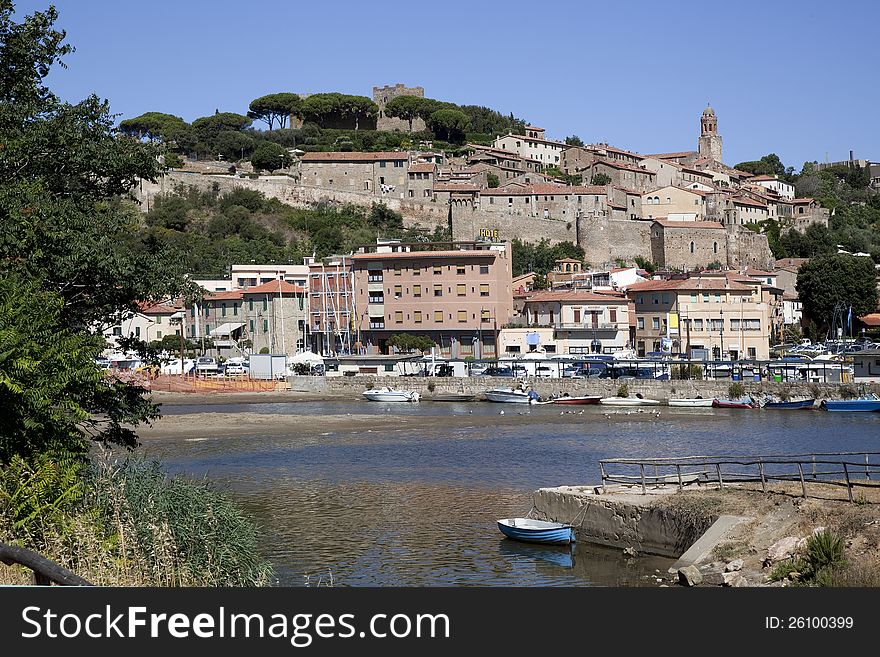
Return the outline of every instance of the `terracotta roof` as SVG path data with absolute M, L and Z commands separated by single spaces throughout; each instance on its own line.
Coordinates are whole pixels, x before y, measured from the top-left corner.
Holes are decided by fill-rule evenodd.
M 775 261 L 775 266 L 777 270 L 783 270 L 796 272 L 801 266 L 809 260 L 808 258 L 783 258 Z
M 455 250 L 433 251 L 413 251 L 382 253 L 358 253 L 351 256 L 352 260 L 359 261 L 374 260 L 397 259 L 413 259 L 418 258 L 425 259 L 448 258 L 479 258 L 496 257 L 501 252 L 487 249 L 485 250 Z
M 272 281 L 256 286 L 245 288 L 242 292 L 246 294 L 276 294 L 280 293 L 285 294 L 304 293 L 307 291 L 303 288 L 279 279 L 278 281 Z
M 226 291 L 210 292 L 204 296 L 205 299 L 213 301 L 218 300 L 237 300 L 242 299 L 243 290 L 233 290 L 231 291 Z
M 682 166 L 681 165 L 681 170 L 696 174 L 705 177 L 712 178 L 711 174 L 704 171 L 699 170 Z
M 641 195 L 649 196 L 658 192 L 665 189 L 674 189 L 694 194 L 703 197 L 705 197 L 709 192 L 694 189 L 679 187 L 674 185 L 670 185 L 665 187 L 661 187 Z
M 593 302 L 604 302 L 625 304 L 628 303 L 628 299 L 622 295 L 618 296 L 597 294 L 593 292 L 584 290 L 574 290 L 552 291 L 548 290 L 534 293 L 527 298 L 527 302 L 570 302 L 574 303 Z
M 603 158 L 595 161 L 592 166 L 598 164 L 603 164 L 613 168 L 634 171 L 651 176 L 655 176 L 657 174 L 650 170 L 606 159 Z
M 746 197 L 732 197 L 731 200 L 734 204 L 744 205 L 754 207 L 758 207 L 766 209 L 766 204 L 754 200 Z
M 641 196 L 642 192 L 635 190 L 630 189 L 623 187 L 618 186 L 614 188 L 622 191 L 628 195 Z
M 748 268 L 746 271 L 747 274 L 751 276 L 774 276 L 775 273 L 757 269 Z
M 533 163 L 544 164 L 538 160 L 524 157 L 514 152 L 483 145 L 467 144 L 466 146 L 477 151 L 485 152 L 496 157 L 503 157 L 507 159 L 519 160 Z
M 860 322 L 861 322 L 867 326 L 874 327 L 880 327 L 880 313 L 872 313 L 858 318 Z
M 182 305 L 176 301 L 162 301 L 164 302 L 152 303 L 139 303 L 138 305 L 141 313 L 147 315 L 172 314 L 182 309 Z
M 791 184 L 784 181 L 780 180 L 775 176 L 763 174 L 761 175 L 754 176 L 750 178 L 750 182 L 763 181 L 774 181 L 781 182 L 785 184 Z
M 529 130 L 544 131 L 544 128 L 539 127 L 531 125 L 528 125 L 524 127 L 526 128 L 524 129 Z
M 678 152 L 660 153 L 645 155 L 644 158 L 665 159 L 670 159 L 689 156 L 694 155 L 697 151 L 686 151 L 682 152 Z
M 462 183 L 458 184 L 454 183 L 435 183 L 432 189 L 436 192 L 477 192 L 480 188 L 476 186 Z
M 302 162 L 325 162 L 354 161 L 369 162 L 385 160 L 409 160 L 409 155 L 405 152 L 307 152 L 300 158 Z
M 436 164 L 432 163 L 423 163 L 419 162 L 410 166 L 408 170 L 410 174 L 411 173 L 429 173 L 434 172 Z
M 698 229 L 702 228 L 715 229 L 719 229 L 723 230 L 724 226 L 720 222 L 710 221 L 676 221 L 664 219 L 655 219 L 654 222 L 657 223 L 666 228 Z
M 539 183 L 533 185 L 520 187 L 516 189 L 504 188 L 496 188 L 486 189 L 481 191 L 481 196 L 527 196 L 550 195 L 605 195 L 606 191 L 605 187 L 599 186 L 589 186 L 585 187 L 575 186 L 554 185 L 543 183 Z
M 807 204 L 814 203 L 815 199 L 808 197 L 802 198 L 796 198 L 789 201 L 793 204 Z
M 730 169 L 730 173 L 734 173 L 736 175 L 740 177 L 747 178 L 751 178 L 754 174 L 736 169 Z
M 675 279 L 663 281 L 652 280 L 636 283 L 627 288 L 627 293 L 660 290 L 679 290 L 683 291 L 700 290 L 706 290 L 721 291 L 725 290 L 746 291 L 751 291 L 753 287 L 736 282 L 732 282 L 725 277 L 720 276 L 716 277 L 693 277 L 686 279 Z

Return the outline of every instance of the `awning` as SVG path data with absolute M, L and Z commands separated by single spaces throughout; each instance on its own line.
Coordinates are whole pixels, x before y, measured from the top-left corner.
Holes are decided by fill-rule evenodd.
M 243 322 L 239 323 L 225 323 L 217 327 L 210 332 L 210 336 L 230 336 L 232 332 L 244 326 Z

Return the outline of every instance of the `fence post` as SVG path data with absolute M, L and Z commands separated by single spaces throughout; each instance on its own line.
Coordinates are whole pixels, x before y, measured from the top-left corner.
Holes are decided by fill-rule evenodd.
M 640 464 L 642 492 L 644 496 L 646 493 L 645 474 L 644 463 Z
M 599 463 L 601 480 L 603 489 L 604 489 L 607 476 L 605 470 L 604 464 L 601 460 Z
M 762 490 L 765 494 L 767 492 L 766 487 L 766 482 L 763 462 L 762 458 L 759 462 L 759 470 L 762 486 Z
M 720 463 L 716 463 L 716 470 L 720 489 L 723 489 L 723 481 L 721 473 L 721 467 Z
M 797 465 L 802 486 L 802 494 L 805 499 L 806 497 L 806 490 L 804 477 L 802 463 L 798 461 Z
M 849 501 L 851 502 L 855 501 L 853 499 L 852 489 L 848 472 L 847 464 L 844 461 L 842 465 L 843 465 L 848 493 Z
M 816 456 L 814 453 L 812 456 L 812 478 L 815 479 L 817 478 L 816 465 Z
M 866 479 L 870 480 L 869 459 L 867 452 L 865 455 L 865 467 Z
M 679 492 L 683 491 L 683 485 L 681 473 L 681 466 L 680 464 L 676 464 L 678 478 Z

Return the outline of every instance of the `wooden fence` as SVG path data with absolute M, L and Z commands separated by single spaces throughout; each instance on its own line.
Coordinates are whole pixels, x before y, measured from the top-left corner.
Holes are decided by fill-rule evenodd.
M 807 498 L 807 482 L 830 486 L 846 486 L 849 502 L 854 502 L 853 489 L 857 487 L 880 488 L 880 452 L 833 452 L 803 454 L 752 456 L 724 456 L 720 457 L 698 456 L 636 459 L 622 458 L 600 459 L 599 464 L 603 487 L 610 483 L 640 487 L 642 494 L 647 494 L 647 489 L 672 484 L 683 490 L 685 485 L 697 483 L 715 483 L 720 488 L 733 483 L 760 482 L 763 491 L 767 493 L 767 483 L 774 481 L 800 483 L 802 496 Z

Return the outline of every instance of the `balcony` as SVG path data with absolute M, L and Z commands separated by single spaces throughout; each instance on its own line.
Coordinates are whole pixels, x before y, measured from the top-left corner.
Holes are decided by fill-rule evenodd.
M 601 331 L 608 331 L 627 330 L 628 326 L 623 323 L 613 323 L 601 322 L 595 325 L 580 323 L 575 323 L 557 322 L 552 326 L 556 329 L 590 331 L 596 330 Z

